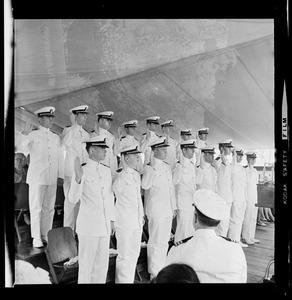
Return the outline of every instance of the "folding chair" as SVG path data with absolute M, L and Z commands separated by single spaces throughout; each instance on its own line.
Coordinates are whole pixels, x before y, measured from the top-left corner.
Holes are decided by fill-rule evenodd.
M 72 280 L 77 283 L 78 275 L 78 262 L 70 266 L 65 266 L 64 263 L 68 261 L 72 258 L 78 256 L 78 249 L 77 242 L 75 238 L 73 230 L 69 227 L 58 227 L 51 229 L 48 233 L 48 242 L 47 247 L 45 251 L 46 256 L 52 278 L 53 283 L 57 284 L 64 283 L 72 282 Z
M 19 229 L 18 223 L 20 219 L 23 215 L 24 213 L 29 211 L 29 186 L 26 182 L 22 182 L 20 183 L 15 183 L 14 188 L 15 199 L 14 206 L 14 224 L 19 242 L 23 241 L 22 240 Z M 17 213 L 17 218 L 16 216 Z

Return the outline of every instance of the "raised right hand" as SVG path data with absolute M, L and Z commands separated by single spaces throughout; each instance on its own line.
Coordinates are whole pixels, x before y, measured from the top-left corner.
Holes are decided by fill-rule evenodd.
M 30 121 L 27 121 L 25 125 L 25 127 L 24 131 L 21 132 L 25 135 L 28 135 L 31 131 L 32 133 L 33 127 L 33 123 L 32 125 Z

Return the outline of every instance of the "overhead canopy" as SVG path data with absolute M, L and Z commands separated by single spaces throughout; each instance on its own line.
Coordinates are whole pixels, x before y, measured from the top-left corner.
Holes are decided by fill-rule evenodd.
M 116 133 L 119 126 L 125 121 L 136 119 L 140 121 L 137 134 L 138 139 L 146 128 L 144 119 L 150 116 L 159 115 L 162 122 L 169 119 L 174 120 L 173 138 L 179 139 L 179 129 L 192 128 L 195 136 L 197 128 L 210 127 L 209 142 L 214 144 L 222 140 L 231 138 L 236 146 L 251 149 L 274 148 L 274 27 L 273 20 L 256 19 L 216 20 L 185 19 L 117 20 L 72 20 L 15 20 L 15 129 L 16 133 L 22 130 L 28 120 L 38 126 L 38 121 L 33 112 L 44 106 L 52 106 L 56 108 L 53 131 L 60 134 L 64 127 L 70 124 L 69 111 L 72 107 L 83 104 L 88 104 L 90 113 L 85 128 L 90 131 L 94 125 L 95 113 L 107 110 L 114 111 L 114 120 L 111 131 Z

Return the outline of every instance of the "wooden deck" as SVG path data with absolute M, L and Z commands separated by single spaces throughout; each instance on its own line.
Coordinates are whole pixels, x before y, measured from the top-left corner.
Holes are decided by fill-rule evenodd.
M 267 227 L 257 226 L 255 238 L 260 240 L 259 244 L 252 245 L 247 248 L 242 248 L 246 256 L 248 269 L 247 270 L 247 283 L 262 283 L 269 262 L 274 259 L 274 224 L 266 221 Z M 48 271 L 49 269 L 44 252 L 45 248 L 37 249 L 32 247 L 29 226 L 23 223 L 20 227 L 20 231 L 23 238 L 23 241 L 19 244 L 15 233 L 15 258 L 27 260 L 36 267 L 38 266 Z M 147 271 L 147 263 L 144 263 L 140 268 L 141 282 L 137 277 L 134 283 L 145 283 L 149 282 L 149 275 Z M 54 220 L 54 227 L 62 226 L 62 222 L 59 217 Z M 270 268 L 269 277 L 274 276 L 274 264 L 272 264 Z M 114 279 L 114 274 L 109 274 L 108 278 Z M 114 273 L 114 268 L 110 267 L 110 273 Z M 145 250 L 142 256 L 146 255 Z

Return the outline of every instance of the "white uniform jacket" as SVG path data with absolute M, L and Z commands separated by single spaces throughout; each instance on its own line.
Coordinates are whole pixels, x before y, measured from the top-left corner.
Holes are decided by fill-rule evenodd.
M 160 136 L 155 133 L 156 132 L 150 131 L 149 130 L 150 136 L 148 142 L 146 138 L 146 133 L 144 133 L 142 138 L 140 142 L 140 149 L 143 154 L 144 152 L 144 166 L 146 166 L 149 162 L 150 160 L 151 148 L 149 145 L 160 137 Z
M 143 224 L 143 215 L 144 217 L 143 205 L 141 197 L 141 182 L 140 173 L 129 167 L 125 170 L 121 170 L 118 174 L 116 178 L 113 183 L 113 190 L 116 196 L 115 211 L 115 223 L 116 227 L 120 227 L 128 229 L 137 229 L 142 228 Z
M 74 163 L 77 156 L 79 157 L 82 164 L 86 162 L 88 158 L 88 154 L 86 150 L 86 145 L 84 141 L 88 140 L 90 137 L 89 133 L 82 128 L 82 126 L 77 124 L 64 128 L 61 138 L 62 144 L 66 150 L 65 163 L 65 168 L 64 172 L 66 176 L 70 177 L 74 175 Z
M 199 138 L 197 138 L 197 148 L 195 150 L 196 161 L 196 165 L 199 166 L 200 162 L 201 154 L 201 150 L 199 149 L 207 146 L 208 146 L 208 143 L 207 142 L 202 140 Z
M 97 163 L 89 158 L 86 164 L 82 167 L 83 171 L 83 175 L 79 184 L 75 181 L 75 176 L 72 176 L 72 181 L 68 197 L 70 202 L 75 203 L 80 199 L 80 206 L 76 224 L 76 232 L 79 234 L 95 237 L 105 236 L 110 234 L 111 230 L 110 220 L 114 221 L 114 196 L 112 190 L 112 180 L 110 168 L 101 163 Z
M 27 175 L 27 184 L 52 185 L 57 185 L 57 178 L 64 178 L 64 153 L 63 149 L 61 145 L 60 137 L 56 134 L 50 131 L 50 129 L 40 126 L 38 130 L 34 130 L 27 135 L 19 134 L 18 139 L 18 148 L 25 152 L 30 152 L 30 162 Z
M 253 166 L 249 167 L 247 166 L 245 169 L 246 174 L 247 186 L 247 199 L 249 203 L 257 203 L 258 194 L 257 190 L 258 178 L 258 172 Z
M 196 272 L 201 283 L 247 283 L 247 265 L 245 255 L 240 245 L 232 241 L 228 241 L 221 237 L 216 235 L 215 231 L 211 229 L 197 229 L 191 239 L 184 243 L 172 247 L 169 252 L 166 261 L 166 265 L 174 263 L 184 263 L 192 266 Z
M 172 180 L 172 174 L 170 166 L 168 164 L 161 160 L 154 158 L 154 167 L 147 165 L 144 169 L 144 173 L 142 179 L 142 188 L 145 189 L 145 214 L 154 218 L 167 217 L 173 217 L 173 212 L 177 209 L 176 205 L 174 188 Z
M 89 135 L 92 137 L 99 135 L 105 135 L 106 137 L 106 144 L 110 147 L 107 150 L 106 156 L 102 163 L 110 167 L 113 176 L 117 169 L 117 156 L 119 152 L 120 149 L 119 142 L 111 132 L 100 127 L 98 129 L 98 133 L 94 132 L 93 132 Z
M 170 165 L 171 169 L 172 170 L 173 170 L 177 161 L 177 156 L 176 152 L 177 147 L 177 143 L 174 139 L 169 136 L 168 137 L 168 141 L 169 147 L 167 149 L 167 157 L 165 161 L 166 162 Z
M 215 168 L 209 163 L 205 163 L 202 167 L 197 167 L 197 174 L 196 178 L 197 188 L 200 189 L 208 189 L 213 191 L 217 193 L 217 172 Z
M 177 202 L 177 209 L 181 210 L 185 210 L 189 211 L 193 209 L 193 195 L 196 189 L 196 167 L 191 160 L 187 159 L 188 158 L 183 157 L 182 162 L 176 164 L 173 173 L 173 183 L 175 187 L 176 196 Z
M 233 201 L 242 202 L 247 202 L 247 184 L 245 170 L 236 160 L 236 155 L 234 155 L 231 165 L 232 183 L 232 189 Z
M 217 172 L 217 183 L 218 193 L 225 201 L 229 203 L 233 202 L 232 192 L 231 171 L 231 165 L 226 159 L 226 164 L 224 164 L 220 158 L 217 162 L 217 167 L 218 165 Z

